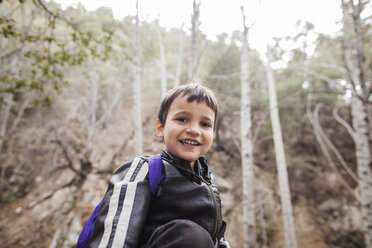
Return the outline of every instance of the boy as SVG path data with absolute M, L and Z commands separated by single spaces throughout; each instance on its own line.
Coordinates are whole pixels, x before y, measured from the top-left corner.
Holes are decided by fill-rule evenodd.
M 133 161 L 127 162 L 118 169 L 110 179 L 110 184 L 95 223 L 89 247 L 133 247 L 150 248 L 185 247 L 198 248 L 229 247 L 223 237 L 226 225 L 221 216 L 221 203 L 217 185 L 212 174 L 209 170 L 207 162 L 203 156 L 211 148 L 218 112 L 218 107 L 216 99 L 212 91 L 198 84 L 190 84 L 178 87 L 168 92 L 161 104 L 156 125 L 157 136 L 163 138 L 166 147 L 161 153 L 162 165 L 162 178 L 155 194 L 150 192 L 147 170 L 144 165 L 147 159 L 146 157 L 135 158 Z

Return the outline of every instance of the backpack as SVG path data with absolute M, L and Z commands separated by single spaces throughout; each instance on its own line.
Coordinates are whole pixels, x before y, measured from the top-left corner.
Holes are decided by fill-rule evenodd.
M 149 179 L 150 193 L 155 194 L 161 180 L 162 174 L 162 161 L 161 156 L 162 155 L 159 154 L 151 156 L 148 159 L 149 175 Z M 77 243 L 77 248 L 88 248 L 93 230 L 95 221 L 100 209 L 103 200 L 101 200 L 95 208 L 88 220 L 84 226 L 82 231 L 79 236 L 78 242 Z

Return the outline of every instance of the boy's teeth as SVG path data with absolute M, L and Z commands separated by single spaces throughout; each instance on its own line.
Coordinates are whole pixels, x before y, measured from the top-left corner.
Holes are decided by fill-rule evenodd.
M 181 142 L 189 145 L 198 145 L 198 143 L 193 141 L 184 140 Z

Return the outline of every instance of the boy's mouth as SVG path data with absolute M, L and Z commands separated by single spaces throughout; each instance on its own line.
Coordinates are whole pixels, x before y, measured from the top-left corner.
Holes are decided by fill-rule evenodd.
M 198 146 L 200 145 L 200 143 L 196 141 L 192 140 L 180 140 L 180 143 L 185 145 Z

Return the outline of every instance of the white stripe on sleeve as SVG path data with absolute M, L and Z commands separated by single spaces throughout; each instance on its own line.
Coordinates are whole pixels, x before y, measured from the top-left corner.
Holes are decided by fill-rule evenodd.
M 104 227 L 104 233 L 98 247 L 103 248 L 107 247 L 112 230 L 113 222 L 118 207 L 121 188 L 123 184 L 128 184 L 128 183 L 134 172 L 141 158 L 140 157 L 136 157 L 133 161 L 128 172 L 126 174 L 123 180 L 118 182 L 114 185 L 113 193 L 110 199 L 108 211 L 107 216 L 105 220 Z
M 112 246 L 112 248 L 119 248 L 124 247 L 126 237 L 130 218 L 134 204 L 135 195 L 138 182 L 143 181 L 146 176 L 148 172 L 148 165 L 146 162 L 142 167 L 140 171 L 133 182 L 129 182 L 127 188 L 124 200 L 123 206 L 119 219 Z

